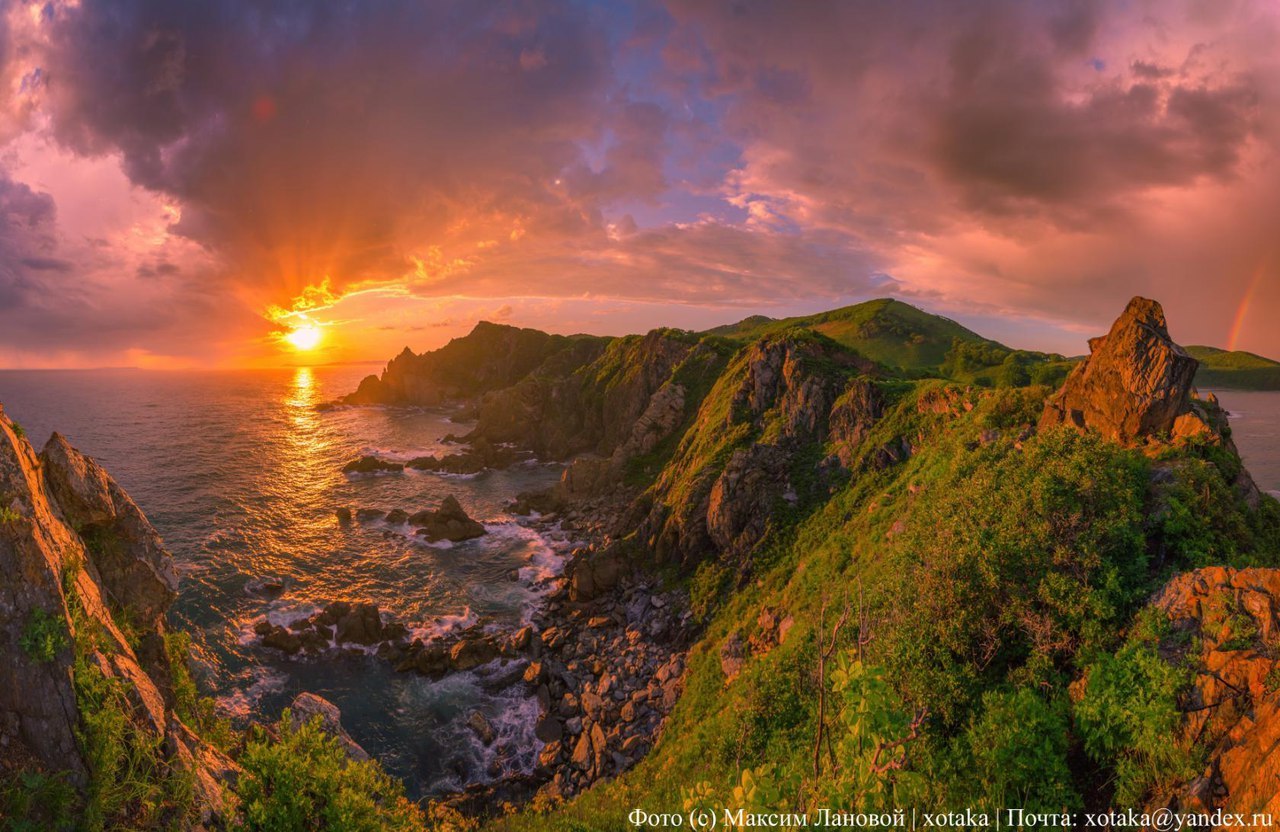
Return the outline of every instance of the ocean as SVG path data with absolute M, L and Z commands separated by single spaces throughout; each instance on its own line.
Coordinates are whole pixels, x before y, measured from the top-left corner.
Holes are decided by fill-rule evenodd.
M 448 433 L 463 434 L 472 426 L 434 411 L 373 408 L 317 409 L 317 405 L 352 390 L 370 366 L 234 372 L 70 371 L 0 371 L 0 403 L 38 445 L 55 429 L 105 466 L 142 508 L 174 554 L 182 585 L 170 619 L 193 635 L 193 653 L 204 688 L 238 719 L 274 720 L 298 692 L 312 691 L 339 705 L 347 731 L 418 796 L 453 789 L 532 767 L 537 703 L 519 692 L 487 693 L 468 672 L 437 681 L 393 670 L 371 655 L 294 660 L 253 643 L 251 626 L 265 615 L 276 623 L 313 612 L 332 600 L 370 600 L 405 622 L 425 639 L 450 628 L 477 623 L 508 631 L 527 621 L 549 579 L 558 573 L 572 541 L 542 535 L 503 510 L 518 491 L 551 485 L 559 478 L 560 466 L 530 463 L 469 476 L 410 471 L 398 475 L 346 476 L 342 465 L 364 453 L 404 460 L 458 449 L 441 441 Z M 433 509 L 450 493 L 488 529 L 484 537 L 457 544 L 427 544 L 381 522 L 338 524 L 336 508 Z M 465 722 L 475 708 L 485 713 L 500 737 L 491 747 L 482 744 Z M 275 600 L 253 595 L 251 582 L 265 578 L 284 581 L 288 589 Z
M 340 706 L 347 731 L 420 797 L 530 768 L 537 705 L 521 693 L 487 692 L 466 672 L 438 681 L 396 672 L 372 656 L 293 660 L 251 643 L 252 625 L 266 615 L 276 622 L 311 612 L 333 600 L 370 600 L 412 626 L 424 637 L 477 622 L 506 630 L 522 625 L 574 543 L 558 534 L 542 535 L 503 509 L 516 492 L 555 483 L 561 468 L 536 462 L 468 477 L 413 471 L 398 475 L 348 477 L 340 471 L 345 462 L 367 453 L 398 459 L 451 452 L 443 437 L 472 427 L 436 410 L 368 408 L 317 409 L 317 405 L 352 390 L 371 366 L 235 372 L 67 371 L 0 371 L 0 403 L 37 443 L 56 430 L 101 463 L 131 494 L 159 530 L 178 563 L 182 585 L 172 621 L 191 633 L 202 685 L 239 719 L 272 720 L 299 691 L 315 691 Z M 1280 494 L 1280 393 L 1218 391 L 1244 459 L 1262 489 Z M 338 507 L 418 510 L 433 507 L 453 493 L 469 513 L 486 524 L 487 536 L 460 544 L 426 545 L 382 523 L 340 525 L 334 514 Z M 489 717 L 501 739 L 486 748 L 466 725 L 466 717 L 477 707 Z M 283 580 L 288 590 L 275 601 L 256 596 L 247 588 L 262 577 Z

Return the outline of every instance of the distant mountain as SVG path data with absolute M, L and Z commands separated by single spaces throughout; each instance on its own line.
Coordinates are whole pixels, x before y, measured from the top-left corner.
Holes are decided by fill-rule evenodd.
M 1247 390 L 1280 390 L 1280 362 L 1247 351 L 1231 351 L 1205 346 L 1187 346 L 1185 350 L 1202 363 L 1194 381 L 1198 386 L 1208 388 L 1221 388 Z
M 707 333 L 744 341 L 755 340 L 765 335 L 798 329 L 807 329 L 821 334 L 887 367 L 908 370 L 932 369 L 941 366 L 956 341 L 988 346 L 1007 352 L 1012 351 L 995 341 L 983 337 L 950 319 L 929 313 L 897 300 L 883 298 L 812 315 L 780 319 L 752 316 L 736 323 L 711 329 Z

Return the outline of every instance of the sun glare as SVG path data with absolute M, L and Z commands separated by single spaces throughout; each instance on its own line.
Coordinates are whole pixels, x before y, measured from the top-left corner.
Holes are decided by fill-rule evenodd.
M 318 346 L 322 337 L 322 330 L 314 324 L 305 324 L 294 329 L 282 337 L 294 348 L 300 351 L 309 351 Z

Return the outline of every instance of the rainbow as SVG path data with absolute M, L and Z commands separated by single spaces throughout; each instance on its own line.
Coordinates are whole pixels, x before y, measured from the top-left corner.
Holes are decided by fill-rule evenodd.
M 1251 304 L 1260 285 L 1266 273 L 1265 262 L 1256 268 L 1235 315 L 1228 337 L 1226 349 L 1231 352 L 1236 350 Z

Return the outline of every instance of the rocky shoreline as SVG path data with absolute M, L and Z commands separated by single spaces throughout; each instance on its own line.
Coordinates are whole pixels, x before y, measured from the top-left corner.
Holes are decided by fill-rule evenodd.
M 576 542 L 560 576 L 551 579 L 527 626 L 499 632 L 485 619 L 427 640 L 372 603 L 334 601 L 312 614 L 280 625 L 261 617 L 251 628 L 260 646 L 293 657 L 319 659 L 338 653 L 370 655 L 400 671 L 437 679 L 456 673 L 473 673 L 481 687 L 495 693 L 516 688 L 539 705 L 532 734 L 540 745 L 533 768 L 505 774 L 495 767 L 493 780 L 475 783 L 440 800 L 469 815 L 487 815 L 503 802 L 521 802 L 540 794 L 543 800 L 560 801 L 633 767 L 654 743 L 682 689 L 686 653 L 696 634 L 684 592 L 663 589 L 659 580 L 637 568 L 629 546 L 617 540 L 635 495 L 622 489 L 607 497 L 566 500 L 564 483 L 558 489 L 516 495 L 508 507 L 526 526 L 549 538 L 566 536 Z M 464 540 L 485 534 L 484 527 L 470 517 L 452 495 L 438 509 L 419 511 L 337 508 L 338 523 L 382 521 L 404 526 L 427 540 Z M 468 725 L 485 746 L 494 744 L 494 730 L 481 710 L 469 714 Z M 346 473 L 385 472 L 393 463 L 367 456 L 349 465 Z M 487 452 L 481 454 L 498 467 L 522 456 L 511 451 L 497 459 Z M 499 757 L 515 758 L 517 749 L 499 749 Z M 476 458 L 470 450 L 452 457 Z M 571 480 L 572 465 L 563 478 Z

